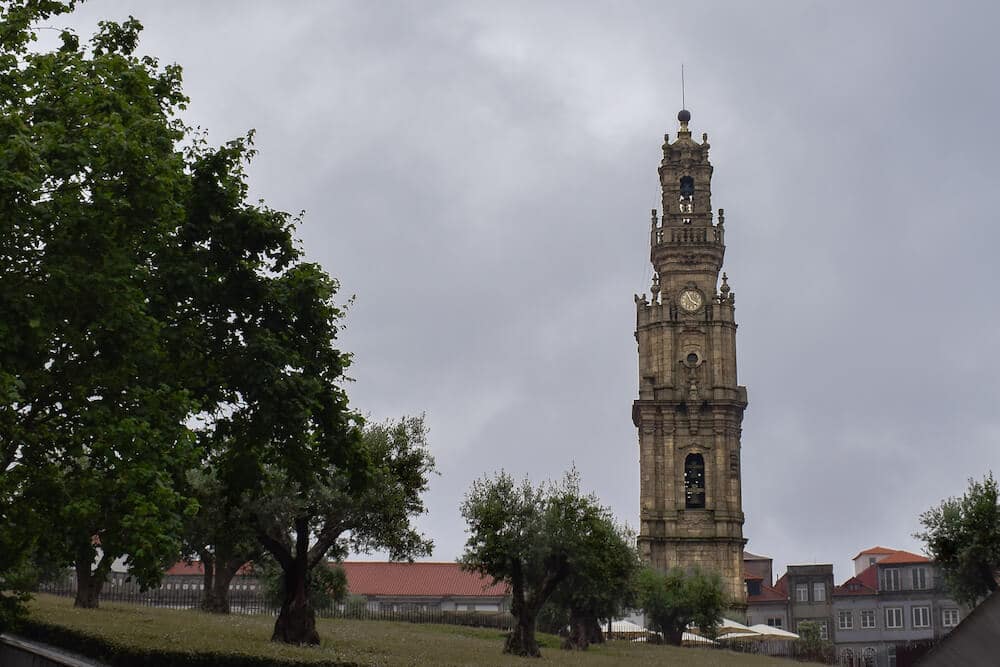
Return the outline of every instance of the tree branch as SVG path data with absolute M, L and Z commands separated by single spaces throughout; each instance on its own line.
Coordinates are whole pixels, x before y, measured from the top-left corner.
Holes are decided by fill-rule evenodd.
M 311 568 L 321 562 L 328 551 L 347 528 L 343 521 L 330 522 L 328 521 L 318 536 L 315 544 L 309 549 L 307 567 Z
M 281 541 L 261 530 L 257 530 L 257 538 L 261 544 L 278 562 L 281 566 L 283 570 L 287 571 L 291 569 L 293 565 L 293 560 L 290 548 Z

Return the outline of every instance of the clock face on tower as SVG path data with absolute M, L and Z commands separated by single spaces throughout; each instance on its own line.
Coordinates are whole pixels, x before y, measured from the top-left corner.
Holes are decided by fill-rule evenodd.
M 693 312 L 697 310 L 701 307 L 703 299 L 701 293 L 694 290 L 686 290 L 681 293 L 679 301 L 681 308 L 688 312 Z

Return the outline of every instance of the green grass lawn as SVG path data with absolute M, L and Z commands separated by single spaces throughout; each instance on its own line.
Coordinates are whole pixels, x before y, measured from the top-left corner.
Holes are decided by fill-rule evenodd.
M 338 619 L 318 619 L 318 630 L 323 642 L 320 647 L 306 648 L 274 644 L 269 641 L 274 619 L 266 616 L 220 615 L 119 604 L 103 603 L 98 610 L 80 610 L 72 608 L 72 599 L 39 594 L 30 605 L 31 620 L 63 627 L 104 640 L 116 646 L 145 648 L 156 647 L 193 654 L 247 654 L 284 664 L 349 663 L 368 665 L 454 666 L 463 665 L 657 665 L 751 665 L 789 665 L 789 661 L 718 650 L 659 646 L 621 642 L 612 642 L 581 652 L 560 651 L 558 638 L 540 634 L 543 656 L 540 661 L 502 655 L 503 636 L 499 631 L 458 626 Z

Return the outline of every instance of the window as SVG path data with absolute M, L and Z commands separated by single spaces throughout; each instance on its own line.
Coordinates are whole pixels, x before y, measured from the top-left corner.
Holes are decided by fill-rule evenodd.
M 956 608 L 948 608 L 942 610 L 942 625 L 945 627 L 953 627 L 959 624 L 959 610 Z
M 813 600 L 818 602 L 825 601 L 826 595 L 825 596 L 826 591 L 825 584 L 821 582 L 814 582 L 813 585 Z
M 899 629 L 903 628 L 903 611 L 901 607 L 891 607 L 885 609 L 885 627 L 888 629 Z
M 849 630 L 853 629 L 853 613 L 849 610 L 838 612 L 838 629 L 843 630 Z
M 762 582 L 754 580 L 750 580 L 746 582 L 747 586 L 747 592 L 749 596 L 756 596 L 760 595 L 762 591 L 761 586 L 762 586 Z
M 913 589 L 917 590 L 928 589 L 927 580 L 927 570 L 923 567 L 920 567 L 912 569 L 912 585 Z
M 695 185 L 693 177 L 687 175 L 680 177 L 679 185 L 680 197 L 689 199 L 694 195 L 695 189 Z
M 863 651 L 862 658 L 863 656 L 863 663 L 864 667 L 876 667 L 877 662 L 876 661 L 876 649 L 873 647 L 866 647 Z
M 686 503 L 687 508 L 705 508 L 705 467 L 704 460 L 701 454 L 689 454 L 685 460 L 685 470 L 684 474 Z
M 846 648 L 842 650 L 840 656 L 840 664 L 845 667 L 854 667 L 854 654 L 851 648 Z
M 881 590 L 890 591 L 896 591 L 900 590 L 900 573 L 899 568 L 886 568 L 881 570 L 880 571 L 880 585 Z
M 796 592 L 796 602 L 809 602 L 808 591 L 808 584 L 796 584 L 795 588 Z
M 887 648 L 887 655 L 888 667 L 897 667 L 896 654 L 896 647 L 894 644 L 890 644 Z
M 829 629 L 827 620 L 818 622 L 820 634 L 820 639 L 825 641 L 829 639 Z
M 911 608 L 911 620 L 913 628 L 925 628 L 930 627 L 930 608 L 927 606 L 915 606 Z
M 869 567 L 875 564 L 877 561 L 876 557 L 872 556 L 871 555 L 868 559 L 868 565 Z
M 874 609 L 864 609 L 860 611 L 861 623 L 861 628 L 866 629 L 872 629 L 876 628 L 876 617 Z
M 767 625 L 771 627 L 779 628 L 783 628 L 783 621 L 782 617 L 776 617 L 772 618 L 767 618 Z M 955 610 L 955 611 L 957 615 L 957 610 Z

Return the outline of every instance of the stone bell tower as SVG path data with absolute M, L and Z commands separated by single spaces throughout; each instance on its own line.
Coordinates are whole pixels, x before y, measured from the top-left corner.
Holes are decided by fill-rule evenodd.
M 641 556 L 657 570 L 697 567 L 719 573 L 735 609 L 745 608 L 745 588 L 742 574 L 743 526 L 740 450 L 741 423 L 747 403 L 746 387 L 738 385 L 735 338 L 734 297 L 722 268 L 725 249 L 723 209 L 714 220 L 711 205 L 711 166 L 707 133 L 700 143 L 692 139 L 688 125 L 692 114 L 683 109 L 677 116 L 681 126 L 673 144 L 666 135 L 659 172 L 662 194 L 662 217 L 653 209 L 650 232 L 651 260 L 654 273 L 650 296 L 636 296 L 639 367 L 639 398 L 633 403 L 632 420 L 638 429 L 640 460 L 640 533 L 638 539 Z

